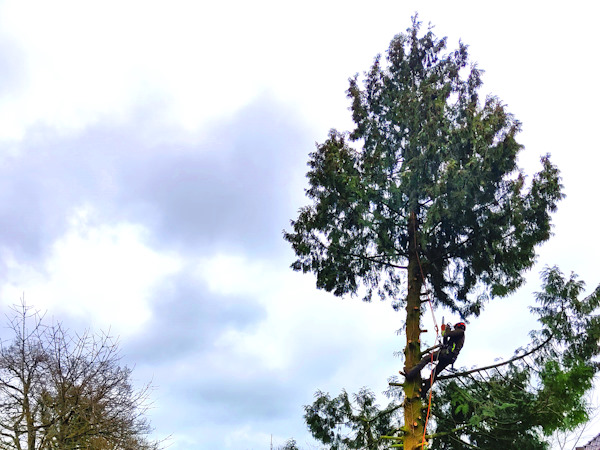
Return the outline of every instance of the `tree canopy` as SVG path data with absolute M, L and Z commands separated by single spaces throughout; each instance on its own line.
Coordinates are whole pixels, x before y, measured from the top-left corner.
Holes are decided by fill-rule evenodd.
M 461 43 L 458 49 L 445 54 L 446 38 L 438 39 L 430 29 L 420 37 L 420 23 L 414 18 L 412 27 L 392 40 L 384 62 L 378 55 L 360 87 L 358 75 L 351 79 L 348 92 L 355 128 L 349 133 L 332 130 L 327 140 L 310 155 L 307 194 L 313 204 L 301 209 L 297 219 L 292 221 L 293 230 L 284 234 L 298 256 L 293 269 L 316 273 L 318 287 L 339 295 L 357 293 L 361 282 L 367 289 L 368 300 L 376 289 L 381 295 L 396 298 L 403 282 L 398 269 L 407 266 L 414 254 L 409 247 L 415 239 L 422 268 L 435 293 L 435 301 L 465 316 L 479 313 L 481 296 L 468 297 L 478 283 L 492 295 L 507 295 L 523 282 L 522 272 L 534 263 L 534 247 L 550 237 L 550 214 L 562 196 L 558 170 L 546 155 L 542 159 L 542 169 L 527 183 L 525 175 L 517 165 L 517 154 L 523 147 L 515 140 L 521 125 L 496 96 L 480 99 L 481 69 L 469 62 L 467 46 Z
M 406 307 L 405 367 L 412 368 L 421 358 L 420 338 L 423 296 L 430 294 L 433 305 L 447 308 L 465 318 L 479 315 L 486 300 L 511 294 L 524 282 L 523 272 L 534 264 L 536 246 L 548 240 L 551 234 L 550 216 L 563 196 L 559 173 L 547 154 L 541 158 L 541 169 L 529 179 L 516 162 L 522 147 L 516 140 L 521 124 L 493 94 L 481 99 L 482 72 L 469 58 L 467 46 L 462 43 L 454 51 L 446 51 L 447 39 L 436 37 L 431 27 L 423 34 L 416 16 L 407 32 L 399 34 L 391 42 L 385 58 L 378 56 L 362 80 L 353 76 L 348 89 L 354 128 L 347 132 L 331 130 L 327 139 L 310 154 L 307 195 L 312 203 L 302 208 L 284 236 L 297 254 L 292 269 L 315 273 L 317 287 L 339 295 L 363 293 L 366 301 L 377 295 L 382 299 L 391 298 L 395 308 Z M 419 377 L 404 384 L 404 422 L 411 425 L 402 442 L 406 450 L 418 448 L 424 427 L 423 404 L 419 395 L 421 381 Z

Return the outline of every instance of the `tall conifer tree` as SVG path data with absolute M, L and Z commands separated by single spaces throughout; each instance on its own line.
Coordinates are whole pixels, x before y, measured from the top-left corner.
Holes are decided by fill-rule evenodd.
M 446 38 L 437 38 L 431 29 L 422 34 L 417 19 L 413 18 L 412 27 L 392 40 L 385 58 L 377 57 L 361 83 L 357 75 L 351 79 L 348 94 L 355 128 L 348 133 L 332 130 L 327 140 L 310 155 L 307 194 L 313 203 L 301 209 L 291 231 L 283 232 L 297 254 L 293 269 L 316 274 L 317 287 L 339 295 L 363 293 L 368 301 L 375 295 L 393 300 L 395 308 L 404 307 L 406 311 L 406 330 L 405 365 L 412 368 L 421 358 L 420 342 L 422 302 L 425 289 L 431 289 L 434 304 L 446 306 L 464 318 L 479 314 L 485 300 L 507 295 L 522 284 L 524 271 L 534 264 L 536 246 L 550 238 L 550 214 L 562 196 L 559 172 L 547 156 L 541 158 L 542 169 L 528 181 L 517 164 L 517 154 L 523 147 L 514 139 L 521 126 L 496 96 L 480 99 L 481 71 L 469 61 L 467 46 L 461 43 L 455 51 L 446 52 Z M 423 404 L 418 393 L 421 379 L 404 383 L 404 449 L 411 450 L 420 447 L 424 424 Z

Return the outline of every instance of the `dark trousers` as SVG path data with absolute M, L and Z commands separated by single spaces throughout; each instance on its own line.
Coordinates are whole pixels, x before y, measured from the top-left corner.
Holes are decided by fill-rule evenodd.
M 457 356 L 444 350 L 443 350 L 425 355 L 418 364 L 406 373 L 406 379 L 414 379 L 427 364 L 431 362 L 437 363 L 428 378 L 423 381 L 422 389 L 422 393 L 426 393 L 430 389 L 432 381 L 436 380 L 439 373 L 447 367 L 455 362 Z

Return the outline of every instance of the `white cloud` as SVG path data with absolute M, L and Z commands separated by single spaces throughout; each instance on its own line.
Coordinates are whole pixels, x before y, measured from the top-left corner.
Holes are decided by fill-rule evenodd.
M 150 317 L 149 300 L 154 289 L 164 277 L 178 270 L 179 262 L 176 256 L 161 254 L 147 247 L 144 242 L 146 233 L 142 226 L 127 223 L 111 224 L 94 224 L 90 217 L 94 214 L 87 208 L 83 207 L 74 212 L 69 230 L 53 244 L 52 250 L 41 268 L 33 267 L 13 260 L 9 267 L 8 283 L 2 289 L 4 302 L 13 303 L 20 292 L 25 292 L 25 298 L 28 303 L 39 309 L 65 313 L 79 318 L 103 330 L 111 329 L 116 335 L 127 336 L 137 331 Z
M 269 277 L 269 269 L 261 260 L 253 260 L 241 254 L 233 254 L 219 253 L 215 255 L 201 259 L 196 268 L 196 272 L 197 276 L 205 281 L 208 287 L 212 292 L 224 295 L 239 294 L 247 294 L 256 295 L 268 285 L 268 280 L 264 279 Z
M 240 257 L 220 255 L 203 263 L 203 267 L 210 268 L 202 273 L 214 292 L 221 294 L 248 294 L 266 306 L 266 316 L 258 326 L 245 329 L 228 329 L 215 340 L 214 344 L 217 351 L 212 362 L 214 369 L 226 371 L 227 366 L 234 373 L 241 373 L 253 376 L 265 372 L 285 376 L 304 371 L 311 376 L 321 370 L 321 382 L 338 389 L 344 386 L 359 388 L 367 384 L 384 385 L 387 377 L 396 373 L 401 366 L 400 360 L 393 357 L 393 352 L 401 348 L 404 343 L 395 333 L 402 325 L 403 313 L 394 312 L 389 302 L 364 303 L 358 298 L 341 299 L 330 294 L 314 290 L 314 277 L 291 272 L 284 267 L 273 267 L 263 261 L 246 260 Z M 378 380 L 364 378 L 366 366 L 384 368 L 387 372 L 377 374 Z M 312 391 L 325 386 L 312 386 Z
M 23 83 L 20 89 L 3 102 L 0 112 L 4 138 L 20 138 L 28 126 L 40 123 L 63 132 L 76 132 L 101 119 L 124 120 L 139 103 L 168 99 L 165 112 L 172 121 L 185 128 L 196 128 L 199 122 L 233 111 L 255 95 L 257 73 L 247 69 L 253 62 L 254 55 L 239 50 L 234 43 L 244 42 L 242 33 L 236 33 L 237 24 L 227 20 L 222 6 L 220 12 L 199 2 L 85 1 L 62 0 L 55 2 L 31 1 L 3 2 L 0 10 L 1 24 L 5 34 L 24 56 Z M 234 32 L 226 49 L 214 42 Z

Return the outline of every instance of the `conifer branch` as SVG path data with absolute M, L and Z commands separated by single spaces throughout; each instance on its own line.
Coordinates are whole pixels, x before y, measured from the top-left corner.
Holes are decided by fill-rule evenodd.
M 441 376 L 437 377 L 437 380 L 443 380 L 455 378 L 486 370 L 503 366 L 524 358 L 536 352 L 542 348 L 549 343 L 552 338 L 553 337 L 549 337 L 543 342 L 537 346 L 533 349 L 521 355 L 516 356 L 506 361 L 499 363 L 466 371 L 454 373 L 449 375 Z

